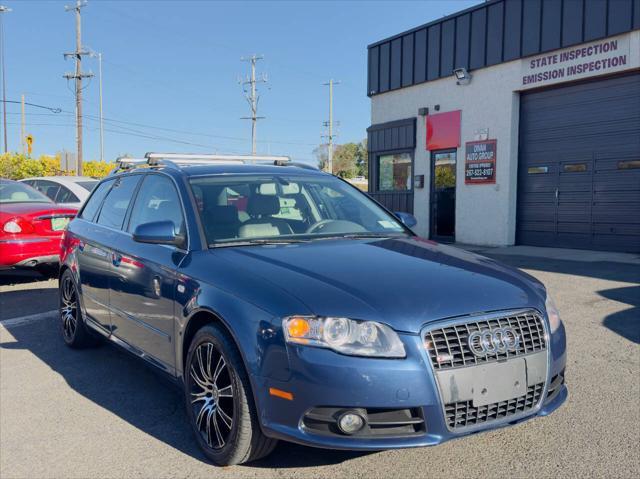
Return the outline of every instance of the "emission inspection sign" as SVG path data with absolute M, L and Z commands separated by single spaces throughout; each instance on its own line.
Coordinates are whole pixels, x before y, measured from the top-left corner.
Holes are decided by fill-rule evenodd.
M 495 183 L 497 140 L 484 140 L 478 141 L 466 142 L 465 167 L 465 184 L 490 184 Z

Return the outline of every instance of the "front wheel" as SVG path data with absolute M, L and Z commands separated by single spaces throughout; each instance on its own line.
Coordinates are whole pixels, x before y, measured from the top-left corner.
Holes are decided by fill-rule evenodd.
M 278 442 L 265 436 L 260 428 L 248 378 L 238 350 L 228 334 L 216 324 L 205 326 L 198 331 L 190 345 L 184 370 L 186 406 L 190 422 L 200 446 L 209 459 L 217 464 L 225 466 L 249 462 L 268 455 Z

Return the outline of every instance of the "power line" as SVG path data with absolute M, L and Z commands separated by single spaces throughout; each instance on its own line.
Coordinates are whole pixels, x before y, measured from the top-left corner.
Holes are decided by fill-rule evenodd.
M 248 58 L 241 58 L 241 61 L 245 61 L 250 62 L 251 68 L 250 76 L 247 76 L 245 81 L 239 81 L 243 86 L 244 93 L 251 110 L 251 117 L 242 117 L 242 119 L 250 119 L 252 122 L 252 155 L 256 155 L 256 136 L 257 120 L 266 118 L 257 116 L 259 98 L 260 98 L 256 88 L 256 83 L 266 83 L 267 81 L 266 75 L 263 74 L 258 80 L 256 77 L 256 65 L 257 61 L 263 59 L 263 55 L 253 55 Z M 249 84 L 249 91 L 244 87 Z

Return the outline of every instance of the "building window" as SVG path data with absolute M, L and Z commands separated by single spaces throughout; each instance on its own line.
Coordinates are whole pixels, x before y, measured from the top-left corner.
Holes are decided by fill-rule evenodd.
M 586 172 L 587 170 L 587 164 L 585 163 L 573 163 L 571 164 L 567 164 L 563 165 L 563 171 L 566 172 Z
M 617 165 L 618 170 L 619 169 L 639 169 L 640 167 L 640 161 L 638 160 L 626 160 L 622 161 L 619 161 Z
M 384 155 L 378 156 L 378 191 L 407 191 L 412 189 L 412 155 L 409 153 L 397 153 L 399 154 Z
M 538 166 L 536 167 L 529 167 L 528 170 L 528 174 L 541 174 L 548 173 L 549 169 L 549 167 L 545 166 Z

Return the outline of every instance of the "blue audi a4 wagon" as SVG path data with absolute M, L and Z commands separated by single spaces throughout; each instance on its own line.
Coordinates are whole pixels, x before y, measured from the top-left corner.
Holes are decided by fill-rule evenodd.
M 431 446 L 472 433 L 504 427 L 553 412 L 567 399 L 565 331 L 557 310 L 542 284 L 527 274 L 487 258 L 420 238 L 410 229 L 416 222 L 409 214 L 392 213 L 343 180 L 281 157 L 234 157 L 207 155 L 149 154 L 142 160 L 120 160 L 118 169 L 99 184 L 66 230 L 61 246 L 60 297 L 60 326 L 64 341 L 72 348 L 88 347 L 103 337 L 137 356 L 175 380 L 182 387 L 190 425 L 206 457 L 223 466 L 264 458 L 282 440 L 321 448 L 363 450 Z

